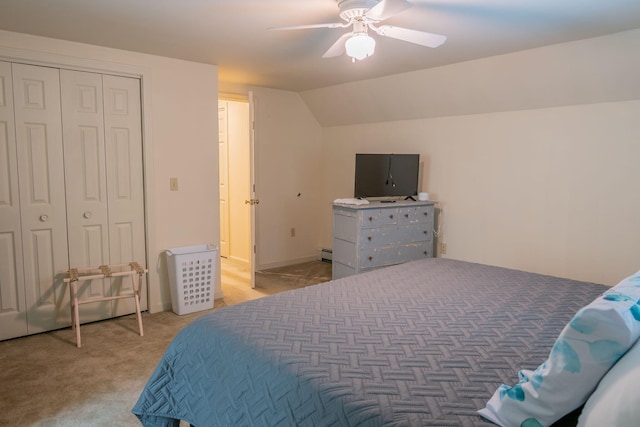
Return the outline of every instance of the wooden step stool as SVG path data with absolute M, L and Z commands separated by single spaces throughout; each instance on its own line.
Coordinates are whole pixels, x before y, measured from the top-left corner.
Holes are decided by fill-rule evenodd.
M 71 310 L 72 326 L 76 331 L 76 336 L 77 348 L 81 347 L 80 322 L 78 305 L 82 304 L 128 298 L 133 298 L 135 302 L 137 320 L 139 328 L 140 336 L 144 336 L 140 306 L 140 291 L 142 287 L 142 276 L 149 271 L 142 268 L 136 261 L 126 264 L 103 265 L 98 267 L 85 267 L 71 268 L 66 272 L 66 276 L 63 280 L 70 285 L 70 306 Z M 129 276 L 131 280 L 133 292 L 128 294 L 105 297 L 101 297 L 82 300 L 78 300 L 78 283 L 82 281 L 107 278 L 120 277 L 123 276 Z M 123 270 L 121 271 L 111 271 L 113 270 Z

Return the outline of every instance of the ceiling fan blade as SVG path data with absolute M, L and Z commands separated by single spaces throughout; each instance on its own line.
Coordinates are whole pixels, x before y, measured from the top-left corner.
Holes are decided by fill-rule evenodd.
M 370 19 L 376 21 L 380 21 L 384 20 L 405 10 L 413 6 L 413 4 L 406 0 L 381 0 L 378 4 L 374 6 L 365 13 L 365 16 Z
M 293 30 L 303 29 L 326 28 L 343 28 L 349 25 L 348 24 L 342 23 L 323 23 L 321 24 L 300 25 L 296 26 L 285 26 L 269 27 L 268 30 Z
M 447 37 L 443 35 L 436 34 L 414 30 L 388 25 L 384 25 L 373 29 L 380 35 L 389 37 L 433 48 L 438 47 L 446 41 Z
M 343 55 L 346 52 L 345 45 L 346 40 L 352 36 L 351 32 L 343 34 L 324 54 L 322 58 L 327 58 L 339 56 Z

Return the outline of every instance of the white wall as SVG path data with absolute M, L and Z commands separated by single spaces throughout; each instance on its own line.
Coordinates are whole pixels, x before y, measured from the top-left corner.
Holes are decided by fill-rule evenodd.
M 336 167 L 327 182 L 325 201 L 351 196 L 353 189 L 353 160 L 355 152 L 421 153 L 424 164 L 422 186 L 443 209 L 441 235 L 448 248 L 447 257 L 602 283 L 614 284 L 625 276 L 640 269 L 640 222 L 637 218 L 640 211 L 640 168 L 636 167 L 640 154 L 640 100 L 534 110 L 329 128 L 325 130 L 325 143 L 328 155 Z M 321 211 L 325 233 L 324 245 L 330 245 L 331 227 L 329 207 Z
M 256 208 L 257 221 L 256 228 L 257 238 L 256 269 L 264 269 L 316 259 L 321 234 L 320 225 L 321 219 L 318 215 L 318 207 L 323 203 L 319 198 L 328 172 L 324 170 L 321 160 L 323 149 L 321 128 L 297 93 L 279 90 L 232 85 L 220 82 L 220 90 L 225 93 L 245 95 L 252 91 L 255 99 L 256 134 L 256 163 L 255 167 L 257 196 L 260 201 Z M 291 237 L 291 228 L 295 228 L 295 237 Z
M 484 93 L 487 105 L 495 110 L 466 114 L 464 105 L 452 109 L 449 102 L 438 114 L 436 104 L 430 117 L 409 120 L 324 127 L 325 168 L 333 171 L 325 182 L 323 201 L 319 208 L 323 219 L 323 245 L 331 245 L 331 199 L 353 195 L 354 153 L 359 152 L 421 153 L 425 169 L 421 185 L 443 207 L 441 237 L 447 244 L 448 257 L 613 285 L 639 269 L 640 237 L 640 168 L 636 167 L 640 154 L 640 80 L 626 78 L 631 74 L 639 76 L 640 62 L 626 48 L 640 45 L 640 30 L 600 38 L 570 43 L 466 63 L 468 86 L 476 93 L 482 86 L 473 84 L 474 69 L 483 69 L 481 81 L 493 89 Z M 408 93 L 407 85 L 412 85 L 413 93 L 420 94 L 422 83 L 413 76 L 402 79 L 392 77 L 357 83 L 357 90 Z M 441 68 L 436 74 L 425 69 L 426 85 L 447 91 L 451 75 L 459 75 L 459 64 Z M 556 75 L 544 70 L 573 69 L 583 61 L 587 52 L 607 64 L 580 71 L 577 84 L 572 73 L 562 72 Z M 544 58 L 545 62 L 516 74 L 506 74 L 500 70 L 519 68 L 522 63 L 531 65 Z M 328 93 L 314 92 L 313 99 L 327 99 L 337 88 L 327 88 Z M 407 102 L 419 108 L 423 103 L 406 95 Z M 384 109 L 383 102 L 372 104 Z M 338 120 L 325 116 L 326 121 Z
M 167 271 L 163 250 L 174 247 L 219 242 L 218 179 L 218 168 L 210 165 L 218 165 L 217 134 L 217 67 L 161 57 L 15 33 L 0 31 L 0 57 L 11 60 L 17 59 L 42 64 L 59 64 L 72 68 L 91 70 L 103 70 L 142 77 L 144 129 L 145 172 L 148 248 L 148 260 L 150 291 L 149 307 L 152 312 L 171 308 Z M 179 192 L 169 192 L 169 177 L 179 178 Z M 220 292 L 219 268 L 216 280 L 216 292 Z

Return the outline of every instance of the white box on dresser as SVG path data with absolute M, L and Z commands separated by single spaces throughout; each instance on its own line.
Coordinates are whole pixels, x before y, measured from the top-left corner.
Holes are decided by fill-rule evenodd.
M 392 203 L 374 202 L 364 205 L 333 204 L 333 241 L 332 278 L 336 279 L 366 271 L 419 259 L 433 257 L 434 201 L 412 201 L 396 201 Z

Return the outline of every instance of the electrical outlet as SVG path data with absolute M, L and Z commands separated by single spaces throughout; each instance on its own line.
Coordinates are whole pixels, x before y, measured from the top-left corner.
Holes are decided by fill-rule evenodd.
M 174 177 L 170 178 L 170 191 L 178 191 L 178 179 L 177 177 Z
M 290 237 L 295 237 L 295 229 L 293 226 L 290 230 Z
M 443 242 L 440 245 L 440 254 L 442 255 L 446 255 L 447 251 L 447 244 Z

